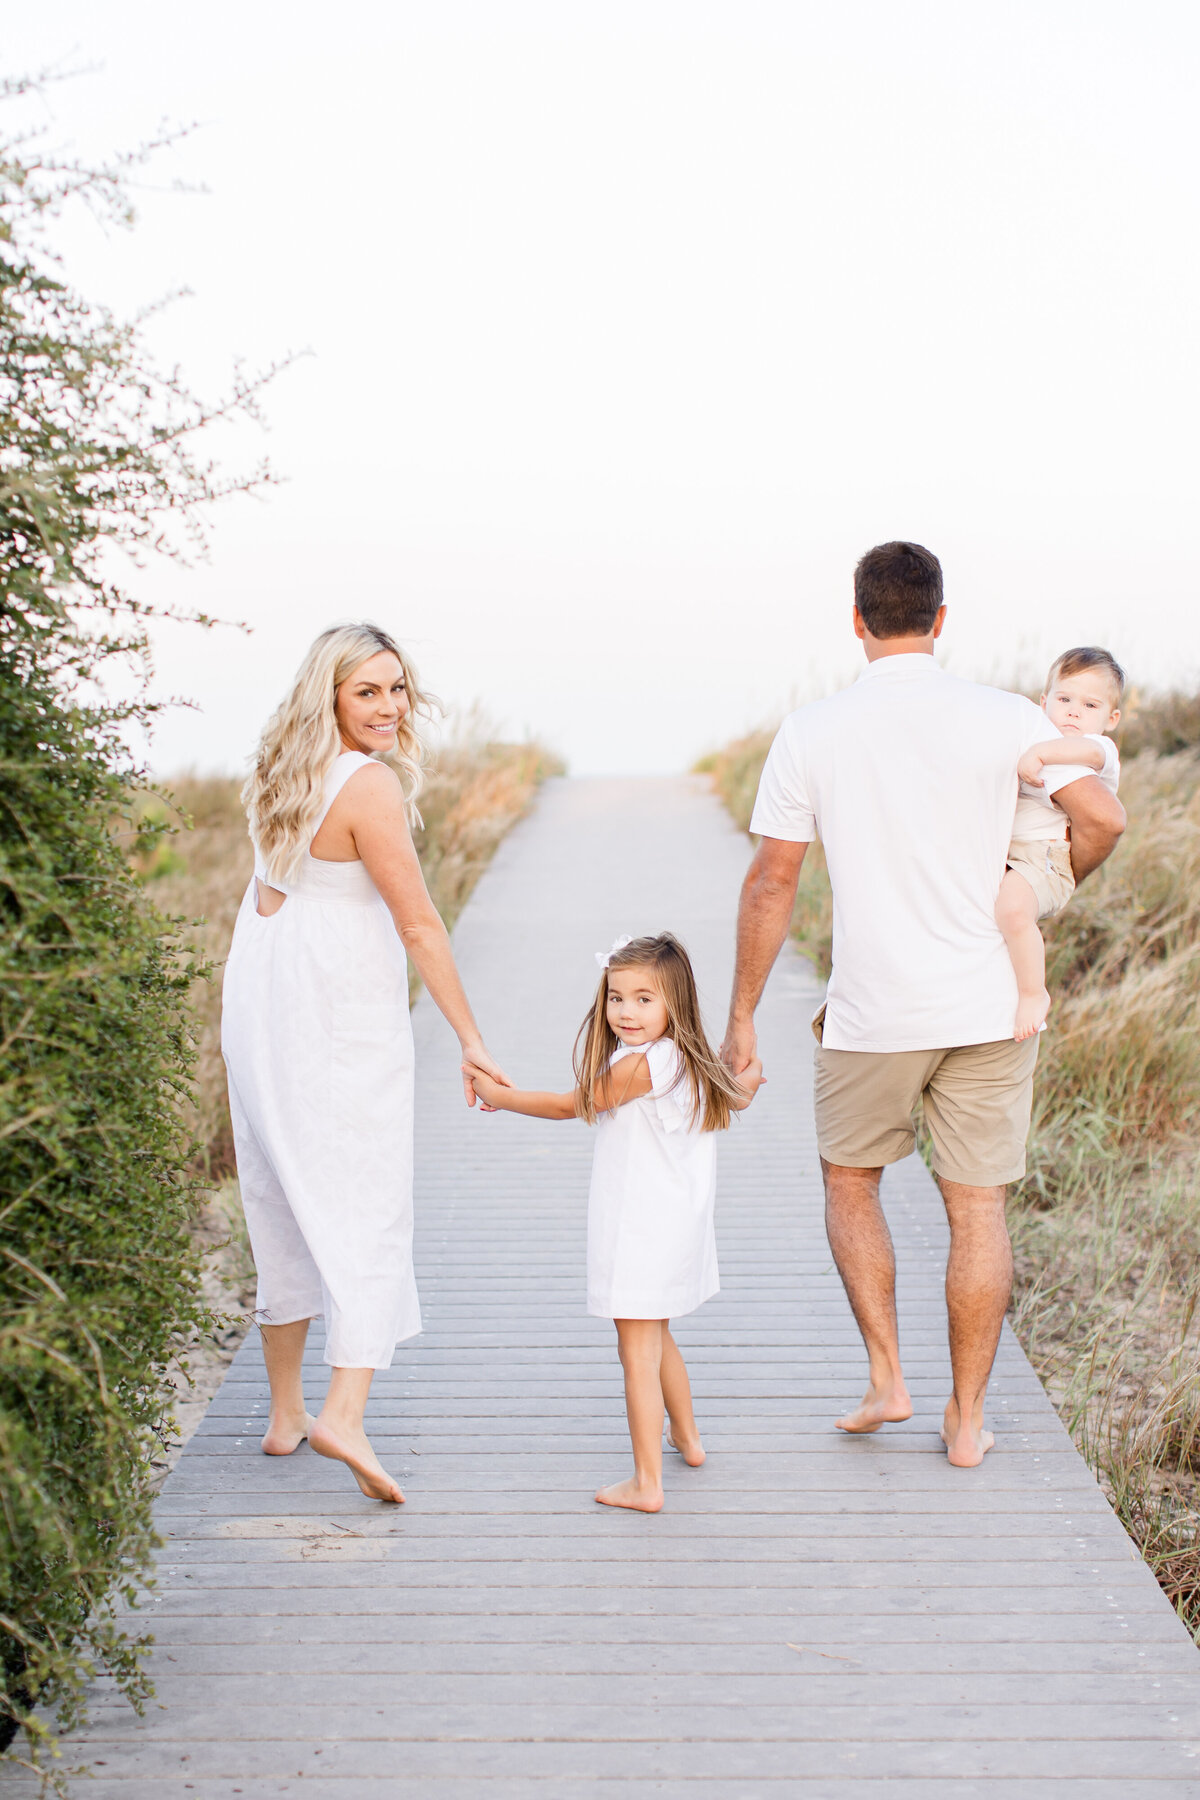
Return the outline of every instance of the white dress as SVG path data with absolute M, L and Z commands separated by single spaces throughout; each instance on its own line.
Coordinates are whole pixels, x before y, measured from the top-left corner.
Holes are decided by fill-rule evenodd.
M 605 1318 L 669 1318 L 693 1311 L 719 1290 L 714 1222 L 716 1133 L 700 1131 L 680 1055 L 671 1039 L 662 1038 L 644 1048 L 653 1086 L 651 1093 L 597 1118 L 588 1214 L 588 1313 Z M 641 1053 L 641 1046 L 623 1046 L 614 1054 L 610 1067 L 627 1055 Z
M 389 911 L 361 861 L 325 862 L 306 852 L 278 913 L 260 916 L 252 878 L 238 916 L 224 978 L 222 1030 L 239 1182 L 258 1278 L 256 1320 L 280 1324 L 323 1315 L 326 1322 L 325 1362 L 341 1367 L 389 1368 L 396 1344 L 422 1328 L 412 1263 L 413 1048 L 405 953 Z M 347 751 L 331 767 L 315 832 L 346 781 L 372 759 Z M 256 874 L 266 877 L 256 849 Z

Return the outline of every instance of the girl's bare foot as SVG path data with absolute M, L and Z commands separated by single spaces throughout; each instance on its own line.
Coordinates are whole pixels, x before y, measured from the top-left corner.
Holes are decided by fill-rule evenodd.
M 679 1454 L 685 1463 L 691 1467 L 699 1467 L 706 1461 L 706 1455 L 698 1435 L 689 1439 L 681 1437 L 681 1441 L 677 1441 L 673 1433 L 668 1434 L 667 1441 L 668 1447 Z
M 595 1500 L 601 1504 L 652 1513 L 656 1513 L 662 1509 L 664 1498 L 661 1485 L 640 1484 L 635 1476 L 625 1481 L 602 1489 L 595 1494 Z
M 1016 1041 L 1023 1041 L 1037 1034 L 1045 1021 L 1052 1001 L 1047 988 L 1043 987 L 1034 994 L 1019 995 L 1017 1012 L 1013 1035 Z
M 318 1419 L 313 1421 L 308 1434 L 311 1447 L 320 1455 L 343 1462 L 352 1472 L 363 1494 L 370 1498 L 403 1504 L 404 1496 L 397 1482 L 382 1468 L 363 1430 L 352 1431 L 339 1426 L 336 1430 Z
M 261 1450 L 268 1455 L 290 1455 L 307 1438 L 315 1421 L 306 1411 L 295 1417 L 278 1417 L 272 1413 L 267 1430 L 261 1441 Z
M 903 1380 L 897 1379 L 886 1387 L 876 1388 L 874 1384 L 869 1387 L 862 1404 L 836 1421 L 837 1428 L 849 1433 L 866 1434 L 873 1432 L 886 1422 L 903 1422 L 912 1416 L 912 1402 Z

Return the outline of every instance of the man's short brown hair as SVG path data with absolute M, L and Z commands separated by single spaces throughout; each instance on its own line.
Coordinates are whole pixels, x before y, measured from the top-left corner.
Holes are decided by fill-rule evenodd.
M 919 544 L 896 540 L 873 548 L 860 559 L 854 574 L 854 601 L 870 635 L 879 639 L 926 636 L 932 632 L 943 601 L 942 568 L 936 556 Z
M 1070 650 L 1059 656 L 1052 665 L 1047 678 L 1045 690 L 1047 694 L 1059 679 L 1091 670 L 1099 670 L 1107 677 L 1113 694 L 1114 707 L 1120 705 L 1126 681 L 1125 672 L 1109 651 L 1099 646 L 1082 646 Z

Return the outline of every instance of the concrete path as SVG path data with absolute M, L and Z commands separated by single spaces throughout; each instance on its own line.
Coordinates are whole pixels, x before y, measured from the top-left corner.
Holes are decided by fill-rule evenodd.
M 935 1436 L 948 1381 L 941 1280 L 946 1237 L 938 1193 L 916 1159 L 891 1172 L 886 1187 L 899 1256 L 904 1347 L 918 1415 L 872 1439 L 844 1439 L 830 1421 L 862 1392 L 865 1362 L 826 1247 L 808 1100 L 813 976 L 789 951 L 773 976 L 760 1020 L 769 1086 L 722 1145 L 718 1221 L 723 1293 L 680 1325 L 710 1460 L 696 1472 L 669 1458 L 667 1510 L 655 1518 L 598 1509 L 592 1491 L 629 1466 L 612 1329 L 583 1314 L 587 1129 L 468 1113 L 456 1095 L 454 1044 L 427 999 L 419 1004 L 418 1269 L 427 1328 L 375 1385 L 372 1432 L 409 1494 L 398 1512 L 363 1500 L 337 1468 L 307 1452 L 274 1462 L 256 1452 L 267 1399 L 256 1342 L 247 1343 L 161 1498 L 165 1548 L 152 1613 L 158 1698 L 142 1722 L 104 1690 L 69 1753 L 93 1772 L 75 1791 L 91 1798 L 436 1796 L 440 1800 L 594 1800 L 612 1793 L 727 1800 L 794 1795 L 809 1800 L 1200 1796 L 1200 1656 L 1110 1512 L 1011 1335 L 1005 1333 L 992 1394 L 998 1447 L 979 1472 L 949 1469 Z M 455 934 L 462 970 L 492 1048 L 522 1084 L 567 1085 L 571 1039 L 597 979 L 592 954 L 620 932 L 674 928 L 692 947 L 714 1033 L 727 991 L 735 899 L 749 849 L 701 782 L 555 781 L 501 849 Z M 323 1385 L 314 1342 L 313 1399 Z

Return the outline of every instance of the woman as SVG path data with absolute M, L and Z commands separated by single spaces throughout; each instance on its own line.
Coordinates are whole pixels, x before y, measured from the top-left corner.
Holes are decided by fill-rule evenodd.
M 429 897 L 410 836 L 423 755 L 413 716 L 430 709 L 399 646 L 374 624 L 351 624 L 327 630 L 312 645 L 285 700 L 266 727 L 243 795 L 255 850 L 255 871 L 238 917 L 225 975 L 222 1035 L 241 1192 L 258 1275 L 257 1309 L 271 1394 L 271 1417 L 261 1448 L 269 1455 L 289 1455 L 306 1436 L 315 1451 L 346 1463 L 367 1496 L 401 1503 L 404 1494 L 373 1453 L 362 1423 L 373 1371 L 390 1366 L 395 1344 L 421 1330 L 412 1263 L 413 1042 L 409 1014 L 406 950 L 471 1062 L 493 1070 L 459 978 L 445 928 Z M 318 1419 L 306 1413 L 301 1362 L 310 1317 L 326 1319 L 325 1359 L 334 1369 Z

